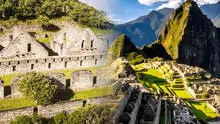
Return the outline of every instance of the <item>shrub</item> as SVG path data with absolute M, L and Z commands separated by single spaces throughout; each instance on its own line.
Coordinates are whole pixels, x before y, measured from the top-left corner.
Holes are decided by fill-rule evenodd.
M 30 97 L 34 98 L 37 102 L 37 104 L 42 105 L 47 105 L 55 102 L 56 98 L 56 92 L 58 88 L 58 87 L 51 82 L 51 80 L 50 80 L 41 73 L 32 72 L 30 73 L 26 73 L 28 74 L 24 75 L 22 79 L 18 84 L 19 89 L 22 94 L 28 97 Z

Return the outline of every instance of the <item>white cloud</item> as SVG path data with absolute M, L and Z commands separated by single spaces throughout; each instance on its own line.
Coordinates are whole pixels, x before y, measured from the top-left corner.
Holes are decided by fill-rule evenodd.
M 170 0 L 138 0 L 139 2 L 139 3 L 149 6 L 159 2 L 166 2 Z
M 197 4 L 201 6 L 202 5 L 206 4 L 210 4 L 217 3 L 219 1 L 220 1 L 220 0 L 195 0 L 197 3 Z
M 171 0 L 166 3 L 164 3 L 157 8 L 156 10 L 159 10 L 165 8 L 175 8 L 179 7 L 182 1 L 180 0 Z
M 164 8 L 177 8 L 183 1 L 187 1 L 185 0 L 138 0 L 139 3 L 142 4 L 149 6 L 150 6 L 156 3 L 161 2 L 163 3 L 156 9 L 158 10 Z M 195 1 L 196 1 L 199 6 L 206 4 L 210 4 L 217 3 L 219 1 L 220 1 L 220 0 L 194 0 Z

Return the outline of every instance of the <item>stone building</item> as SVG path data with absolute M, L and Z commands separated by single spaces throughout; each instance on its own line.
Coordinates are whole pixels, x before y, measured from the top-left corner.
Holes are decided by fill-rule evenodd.
M 0 52 L 0 58 L 5 59 L 11 58 L 9 59 L 18 58 L 31 58 L 44 57 L 48 56 L 48 51 L 39 43 L 32 37 L 28 34 L 24 32 L 21 32 L 19 36 L 15 37 L 13 35 L 9 35 L 11 36 L 11 40 L 9 44 Z
M 4 35 L 5 36 L 0 37 L 0 45 L 5 48 L 6 47 L 15 39 L 23 33 L 26 33 L 23 31 L 19 29 L 21 28 L 15 27 L 11 29 L 10 30 L 10 31 Z
M 52 82 L 60 87 L 60 88 L 65 89 L 66 87 L 66 79 L 64 74 L 62 73 L 57 72 L 53 72 L 53 73 L 46 74 L 46 78 L 47 76 Z
M 51 43 L 51 49 L 57 53 L 61 56 L 70 55 L 74 55 L 93 54 L 99 54 L 104 52 L 107 53 L 108 43 L 101 40 L 97 38 L 97 36 L 89 29 L 84 29 L 78 26 L 68 25 L 62 29 L 57 35 Z
M 93 86 L 94 86 L 94 82 L 95 82 L 93 77 L 93 73 L 92 72 L 87 70 L 85 70 L 81 71 L 74 72 L 71 74 L 70 85 L 70 86 L 73 91 L 76 90 L 87 89 Z
M 0 99 L 3 99 L 4 97 L 4 83 L 0 78 Z

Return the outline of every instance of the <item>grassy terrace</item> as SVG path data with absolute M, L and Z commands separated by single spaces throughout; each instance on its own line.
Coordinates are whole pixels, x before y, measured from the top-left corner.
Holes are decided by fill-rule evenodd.
M 178 96 L 180 98 L 186 98 L 188 99 L 193 97 L 184 89 L 182 88 L 173 88 L 172 89 L 171 84 L 167 83 L 163 77 L 163 74 L 157 70 L 153 69 L 149 69 L 149 70 L 145 72 L 141 72 L 137 73 L 139 74 L 139 81 L 145 86 L 149 88 L 151 88 L 156 91 L 157 90 L 163 91 L 164 93 L 171 94 Z M 173 83 L 175 83 L 174 81 Z
M 181 85 L 182 79 L 183 78 L 175 78 L 175 81 L 170 83 L 170 84 L 166 82 L 164 78 L 162 73 L 158 70 L 152 69 L 147 70 L 149 71 L 139 72 L 138 73 L 138 81 L 148 88 L 152 88 L 155 91 L 159 90 L 164 92 L 165 93 L 174 95 L 180 98 L 182 98 L 186 100 L 189 99 L 190 99 L 194 98 L 183 88 L 173 88 L 172 85 Z M 207 106 L 205 102 L 188 102 L 186 101 L 186 102 L 189 107 L 197 117 L 200 120 L 204 120 L 212 118 L 219 116 Z M 141 70 L 141 66 L 144 66 L 142 65 L 138 65 L 140 66 L 136 66 L 136 71 Z M 164 67 L 161 69 L 165 69 Z M 167 71 L 165 70 L 164 70 L 165 72 Z
M 114 88 L 109 86 L 110 87 L 95 88 L 87 90 L 79 91 L 74 92 L 74 94 L 72 98 L 71 99 L 71 100 L 80 99 L 84 99 L 84 100 L 89 98 L 103 96 L 108 95 L 112 95 L 114 92 Z M 6 99 L 0 100 L 0 111 L 4 110 L 20 108 L 33 106 L 37 106 L 36 105 L 33 99 L 27 98 L 8 98 L 10 99 Z
M 209 108 L 205 102 L 186 102 L 187 104 L 191 109 L 198 119 L 203 120 L 204 120 L 217 117 L 218 115 Z

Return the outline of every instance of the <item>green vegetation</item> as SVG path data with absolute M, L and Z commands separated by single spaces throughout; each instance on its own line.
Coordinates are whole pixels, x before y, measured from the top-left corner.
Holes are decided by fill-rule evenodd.
M 172 90 L 176 95 L 177 96 L 180 98 L 184 98 L 189 99 L 194 98 L 184 89 L 172 89 Z
M 112 47 L 109 49 L 109 53 L 114 61 L 116 59 L 119 57 L 127 57 L 128 55 L 129 54 L 133 52 L 137 52 L 138 50 L 137 51 L 136 47 L 130 40 L 126 35 L 120 35 L 113 43 Z
M 35 104 L 33 99 L 24 97 L 20 98 L 12 98 L 4 99 L 0 100 L 0 111 L 4 110 L 13 109 L 26 107 L 35 106 L 37 105 Z
M 133 52 L 129 54 L 127 54 L 129 55 L 125 58 L 131 63 L 129 64 L 136 65 L 144 62 L 144 57 L 140 54 L 137 53 L 137 52 Z
M 98 124 L 111 123 L 112 119 L 111 121 L 112 112 L 114 111 L 115 107 L 114 105 L 103 105 L 97 106 L 99 105 L 92 105 L 94 106 L 89 106 L 75 110 L 72 113 L 68 114 L 67 114 L 63 112 L 59 114 L 58 114 L 52 118 L 48 119 L 42 118 L 35 115 L 31 116 L 24 116 L 18 117 L 13 121 L 10 123 L 15 124 L 24 124 L 22 123 L 29 124 L 33 124 L 37 123 L 41 124 L 45 123 L 62 124 L 89 124 L 94 123 Z
M 116 90 L 112 87 L 103 87 L 101 88 L 96 88 L 87 90 L 79 91 L 75 91 L 72 98 L 71 98 L 72 100 L 79 99 L 86 99 L 94 97 L 98 97 L 108 95 L 113 95 L 115 91 Z M 36 105 L 33 99 L 28 97 L 26 98 L 27 97 L 23 97 L 21 98 L 14 98 L 4 99 L 0 100 L 0 111 L 3 110 L 13 109 L 27 107 L 32 106 L 36 106 Z
M 18 86 L 20 91 L 24 96 L 32 98 L 37 101 L 37 104 L 42 105 L 46 105 L 51 104 L 55 102 L 56 94 L 58 87 L 59 86 L 54 85 L 51 80 L 44 76 L 44 74 L 40 73 L 33 72 L 25 74 L 23 78 L 18 82 Z
M 198 119 L 202 120 L 206 120 L 208 119 L 217 117 L 218 115 L 208 107 L 207 103 L 203 102 L 186 102 L 187 104 L 191 109 Z
M 114 88 L 112 87 L 105 87 L 101 88 L 94 88 L 89 90 L 85 90 L 79 91 L 74 92 L 74 97 L 73 95 L 72 100 L 77 99 L 87 99 L 89 98 L 102 96 L 109 95 L 113 95 L 114 91 Z
M 52 37 L 49 37 L 45 38 L 38 38 L 37 41 L 41 43 L 50 43 L 50 42 L 52 39 Z
M 10 19 L 11 20 L 20 20 L 24 21 L 29 20 L 34 20 L 38 19 L 42 21 L 41 22 L 46 23 L 44 22 L 49 22 L 44 20 L 46 20 L 59 18 L 63 17 L 67 17 L 83 25 L 89 26 L 90 27 L 101 28 L 106 24 L 108 20 L 106 17 L 105 13 L 85 4 L 81 3 L 77 0 L 25 0 L 0 0 L 0 19 L 2 20 L 6 20 Z
M 159 37 L 158 42 L 162 44 L 168 53 L 173 59 L 177 59 L 178 57 L 178 47 L 184 33 L 184 29 L 186 26 L 188 21 L 189 9 L 191 6 L 191 4 L 187 3 L 183 4 L 182 4 L 175 12 L 172 16 L 163 30 L 160 36 Z

